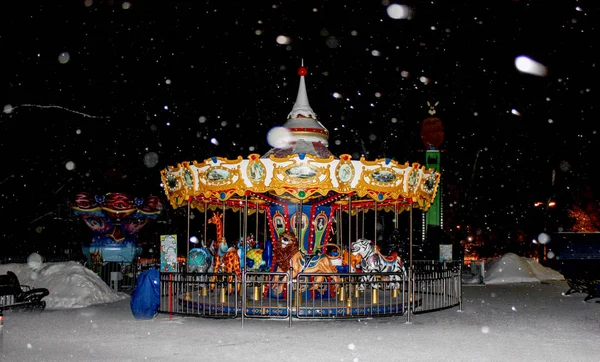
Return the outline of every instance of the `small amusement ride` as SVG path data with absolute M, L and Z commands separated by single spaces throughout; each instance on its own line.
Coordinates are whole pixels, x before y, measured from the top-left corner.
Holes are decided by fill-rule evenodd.
M 404 299 L 391 308 L 389 303 L 382 309 L 384 314 L 404 313 L 411 294 L 412 238 L 412 214 L 414 207 L 426 212 L 435 199 L 440 180 L 440 171 L 413 163 L 401 163 L 389 158 L 371 160 L 355 159 L 349 154 L 333 155 L 328 148 L 329 132 L 319 120 L 309 104 L 305 80 L 307 70 L 303 65 L 298 72 L 300 80 L 296 101 L 283 126 L 272 129 L 268 137 L 279 135 L 267 153 L 229 159 L 215 156 L 201 161 L 185 161 L 160 171 L 166 197 L 173 208 L 188 207 L 188 241 L 190 237 L 190 213 L 193 208 L 204 215 L 204 231 L 202 245 L 187 251 L 188 259 L 184 273 L 163 273 L 164 288 L 171 291 L 168 312 L 212 316 L 230 315 L 256 316 L 275 315 L 314 316 L 348 316 L 378 313 L 382 310 L 374 308 L 380 297 L 389 299 L 403 293 Z M 410 211 L 410 260 L 402 260 L 396 255 L 382 255 L 377 244 L 377 227 L 366 231 L 372 240 L 365 238 L 365 215 L 373 215 L 376 221 L 378 213 L 392 213 L 398 228 L 398 213 Z M 370 305 L 356 311 L 353 307 L 362 305 L 359 301 L 364 292 L 373 293 L 368 299 Z M 325 300 L 335 300 L 336 304 L 326 304 Z
M 93 233 L 91 240 L 83 244 L 83 253 L 92 264 L 101 265 L 106 262 L 125 263 L 130 263 L 141 254 L 142 249 L 135 236 L 151 221 L 157 219 L 163 208 L 160 198 L 156 196 L 140 197 L 134 197 L 125 193 L 113 192 L 98 196 L 88 192 L 81 192 L 75 195 L 72 207 L 74 214 L 80 217 Z

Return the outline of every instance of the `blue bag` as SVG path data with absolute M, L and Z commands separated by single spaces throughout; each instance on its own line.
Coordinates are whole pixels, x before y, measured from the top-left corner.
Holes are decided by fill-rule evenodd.
M 137 319 L 145 319 L 143 320 L 153 319 L 158 313 L 160 302 L 160 274 L 158 270 L 153 268 L 140 273 L 136 285 L 131 298 L 130 305 L 133 315 Z

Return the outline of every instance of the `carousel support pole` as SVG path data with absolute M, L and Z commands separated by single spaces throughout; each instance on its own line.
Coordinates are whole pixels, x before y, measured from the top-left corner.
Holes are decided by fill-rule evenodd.
M 395 229 L 399 229 L 398 226 L 398 205 L 396 201 L 394 204 L 394 227 Z
M 341 245 L 341 238 L 340 234 L 341 226 L 340 228 L 341 218 L 341 208 L 339 208 L 335 211 L 336 225 L 336 243 L 337 245 Z
M 208 204 L 205 200 L 204 213 L 204 228 L 203 243 L 203 247 L 207 247 L 207 223 L 208 225 L 207 218 L 207 214 L 208 208 L 207 206 Z
M 356 216 L 355 234 L 355 240 L 358 240 L 359 238 L 359 211 L 360 211 L 357 207 Z
M 377 201 L 375 201 L 374 206 L 374 246 L 376 251 L 377 249 L 377 225 L 378 218 L 377 220 L 378 215 L 377 208 Z
M 222 235 L 226 242 L 227 242 L 227 240 L 225 236 L 226 218 L 226 202 L 224 199 L 222 209 L 223 210 L 222 215 Z M 226 299 L 226 283 L 222 283 L 222 288 L 220 292 L 220 301 L 221 303 L 225 303 Z M 221 241 L 217 241 L 217 247 L 221 247 L 219 245 Z M 218 252 L 218 249 L 215 249 L 215 252 Z M 223 280 L 227 281 L 227 278 L 223 277 L 226 278 Z M 217 267 L 215 264 L 215 268 Z
M 297 210 L 296 223 L 296 227 L 297 233 L 296 238 L 300 241 L 300 245 L 304 245 L 304 238 L 302 233 L 302 229 L 303 209 L 303 200 L 300 200 L 299 209 Z M 305 250 L 306 253 L 310 250 Z
M 248 229 L 248 222 L 247 218 L 248 212 L 248 197 L 246 194 L 245 198 L 244 207 L 244 212 L 243 210 L 244 215 L 243 222 L 243 237 L 244 257 L 246 256 L 248 251 L 247 248 Z M 240 210 L 240 218 L 241 220 L 241 215 L 242 213 Z M 245 268 L 245 261 L 244 264 L 244 270 Z
M 222 225 L 223 237 L 225 237 L 225 228 L 226 210 L 226 203 L 224 200 L 223 202 L 222 211 L 223 209 L 222 218 Z M 220 240 L 217 242 L 220 243 Z
M 352 194 L 348 194 L 348 243 L 347 241 L 348 248 L 348 252 L 347 254 L 348 258 L 347 262 L 348 268 L 348 272 L 352 274 L 352 255 L 351 257 L 352 247 L 351 237 L 352 233 L 352 217 L 351 213 L 352 209 Z M 352 296 L 352 287 L 353 289 L 352 283 L 348 283 L 348 294 Z M 353 278 L 349 278 L 350 280 Z M 357 211 L 358 214 L 358 208 Z M 347 298 L 350 299 L 352 298 Z
M 267 218 L 268 214 L 266 210 L 265 210 L 264 214 L 264 218 L 263 233 L 264 241 L 266 244 L 267 236 L 267 230 L 268 220 Z M 263 246 L 263 250 L 265 247 L 266 246 Z M 272 241 L 275 242 L 275 240 Z
M 256 207 L 255 226 L 255 241 L 257 244 L 258 246 L 258 238 L 259 220 L 259 207 L 257 202 Z M 263 248 L 264 250 L 264 245 Z M 264 244 L 264 241 L 263 242 Z
M 246 310 L 247 296 L 246 275 L 246 271 L 245 260 L 244 260 L 242 272 L 242 280 L 237 283 L 241 283 L 242 293 L 242 305 L 241 322 L 243 328 L 244 322 L 244 315 Z M 243 227 L 244 237 L 243 245 L 244 251 L 243 256 L 245 259 L 248 251 L 247 246 L 248 224 L 247 220 L 248 210 L 248 196 L 246 193 L 245 197 L 244 208 L 244 218 Z M 258 288 L 255 287 L 255 295 Z M 240 209 L 240 218 L 242 213 Z
M 292 322 L 293 312 L 292 308 L 293 290 L 292 292 L 293 286 L 292 278 L 293 272 L 293 268 L 290 267 L 290 268 L 288 272 L 287 284 L 286 295 L 288 314 L 289 316 L 288 327 L 292 327 Z M 296 308 L 296 313 L 298 313 L 298 308 Z
M 348 201 L 348 243 L 347 241 L 348 249 L 348 262 L 349 268 L 350 270 L 351 262 L 351 256 L 350 254 L 352 250 L 351 240 L 352 230 L 352 217 L 351 213 L 352 209 L 352 203 L 351 198 L 352 200 L 352 194 L 349 194 Z
M 299 241 L 300 241 L 300 239 L 299 234 L 298 236 L 300 230 L 299 225 L 299 211 L 298 213 L 299 208 L 299 204 L 296 204 L 296 210 L 295 214 L 296 214 L 295 222 L 296 236 Z
M 410 314 L 414 307 L 413 289 L 413 262 L 412 258 L 413 258 L 412 252 L 413 246 L 413 209 L 412 198 L 410 202 L 409 215 L 409 220 L 410 225 L 409 232 L 409 257 L 408 290 L 408 295 L 409 299 L 407 303 L 408 307 L 407 315 L 407 319 L 406 323 L 410 323 Z
M 190 228 L 191 202 L 191 198 L 188 198 L 187 207 L 187 237 L 186 242 L 187 248 L 186 259 L 186 264 L 185 269 L 186 273 L 189 272 L 189 256 L 190 248 L 189 250 L 190 238 Z
M 244 326 L 245 312 L 247 308 L 247 292 L 245 284 L 246 276 L 246 271 L 244 268 L 242 271 L 242 281 L 243 281 L 242 285 L 241 314 L 241 327 L 243 328 Z
M 366 210 L 367 209 L 363 208 L 362 213 L 362 237 L 364 240 L 365 236 L 365 216 Z
M 398 204 L 396 201 L 394 204 L 394 227 L 397 231 L 398 229 Z M 392 292 L 392 298 L 397 298 L 398 296 L 398 289 L 393 289 Z

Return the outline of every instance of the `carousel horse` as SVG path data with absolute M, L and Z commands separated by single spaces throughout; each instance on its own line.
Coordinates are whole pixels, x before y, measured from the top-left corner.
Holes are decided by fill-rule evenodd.
M 377 250 L 375 248 L 371 241 L 366 239 L 359 239 L 352 244 L 352 253 L 361 257 L 360 265 L 364 276 L 361 276 L 361 283 L 358 288 L 361 290 L 365 290 L 366 283 L 374 281 L 374 277 L 373 273 L 401 273 L 402 277 L 395 275 L 386 276 L 386 278 L 394 282 L 389 284 L 391 289 L 399 289 L 401 280 L 406 280 L 406 272 L 401 259 L 395 253 L 390 256 L 384 256 Z M 378 284 L 372 284 L 373 288 L 378 288 Z
M 288 264 L 292 269 L 292 280 L 295 280 L 298 274 L 303 273 L 319 273 L 336 274 L 331 276 L 336 283 L 340 282 L 337 269 L 325 254 L 307 255 L 298 250 L 291 257 Z M 286 244 L 297 245 L 298 241 L 293 233 L 285 232 L 280 235 L 280 239 Z M 320 284 L 326 280 L 326 276 L 314 276 L 313 284 L 309 290 L 319 290 Z M 273 288 L 279 295 L 283 290 L 283 283 L 277 283 Z M 289 270 L 283 270 L 279 267 L 277 271 L 282 271 L 287 272 Z M 282 281 L 287 280 L 286 276 Z

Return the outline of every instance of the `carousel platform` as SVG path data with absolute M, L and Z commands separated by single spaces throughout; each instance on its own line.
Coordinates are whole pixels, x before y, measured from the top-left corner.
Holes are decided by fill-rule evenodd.
M 242 295 L 224 295 L 218 291 L 200 292 L 191 292 L 179 297 L 175 313 L 213 317 L 237 317 L 243 314 L 247 317 L 267 317 L 286 318 L 290 316 L 298 318 L 350 318 L 374 316 L 382 316 L 403 315 L 409 308 L 409 300 L 406 293 L 403 298 L 401 293 L 390 290 L 365 290 L 354 294 L 351 298 L 345 296 L 303 292 L 299 298 L 294 297 L 290 304 L 283 296 L 266 296 L 248 292 L 246 302 L 242 303 Z M 422 299 L 418 297 L 415 301 L 413 308 L 418 308 L 422 303 Z

